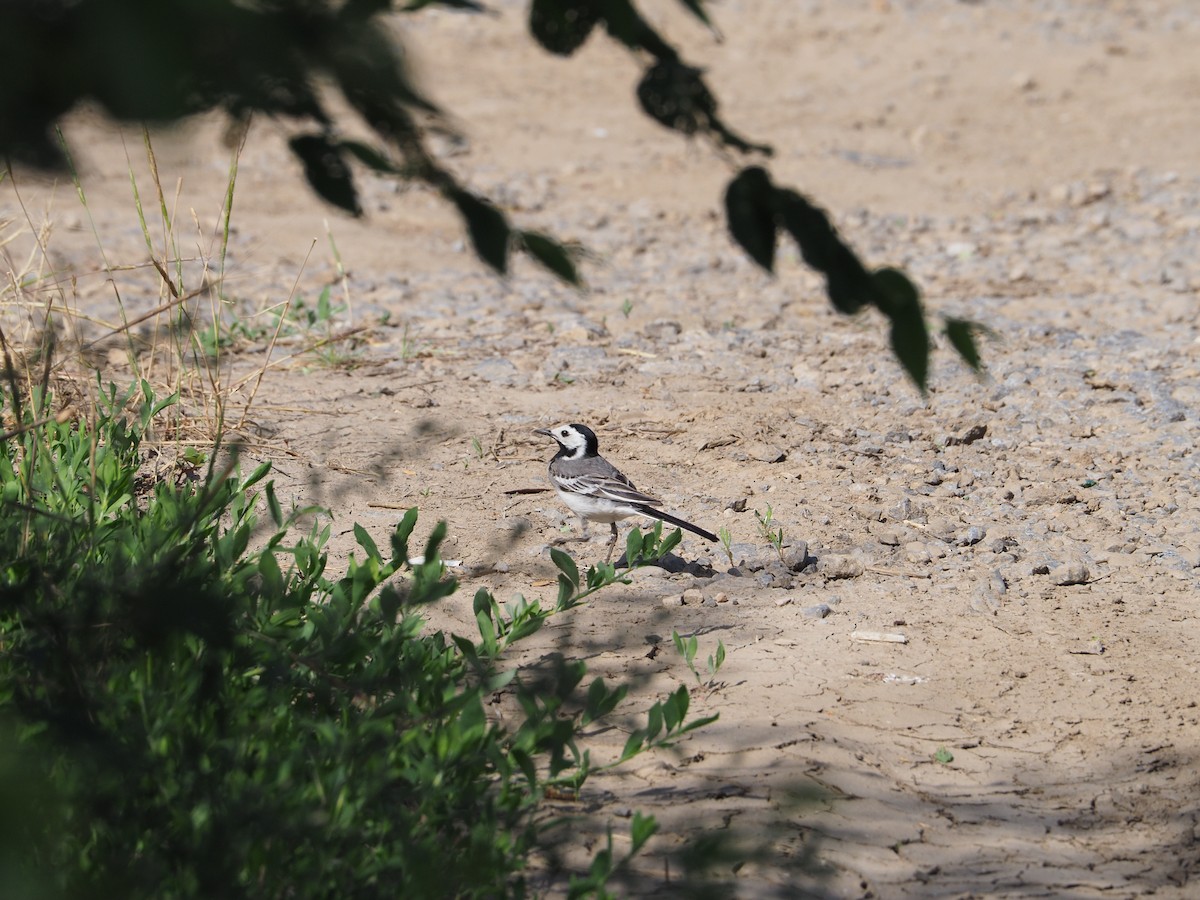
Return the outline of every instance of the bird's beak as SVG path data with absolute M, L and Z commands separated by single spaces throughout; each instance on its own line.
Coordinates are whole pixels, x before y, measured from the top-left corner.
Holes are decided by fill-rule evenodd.
M 552 438 L 553 436 L 550 430 L 546 429 L 535 429 L 532 433 Z

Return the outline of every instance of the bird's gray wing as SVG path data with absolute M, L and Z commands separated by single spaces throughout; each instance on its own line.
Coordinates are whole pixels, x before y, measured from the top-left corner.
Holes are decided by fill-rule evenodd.
M 565 489 L 585 495 L 622 503 L 639 504 L 658 506 L 662 504 L 661 500 L 638 490 L 627 477 L 614 467 L 602 460 L 593 460 L 597 464 L 575 472 L 558 474 Z

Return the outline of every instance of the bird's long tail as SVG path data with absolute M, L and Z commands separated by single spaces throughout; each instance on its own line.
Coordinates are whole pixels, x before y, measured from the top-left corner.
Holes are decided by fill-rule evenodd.
M 661 520 L 691 532 L 711 542 L 715 542 L 719 540 L 718 536 L 700 527 L 667 513 L 647 505 L 641 505 L 637 507 L 643 515 Z

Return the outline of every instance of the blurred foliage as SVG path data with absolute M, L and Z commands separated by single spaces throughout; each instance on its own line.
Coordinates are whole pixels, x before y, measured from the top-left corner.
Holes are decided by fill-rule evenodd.
M 327 201 L 355 215 L 363 214 L 351 164 L 423 183 L 442 194 L 461 213 L 476 255 L 500 275 L 508 272 L 511 251 L 520 251 L 569 284 L 584 285 L 571 249 L 548 236 L 514 229 L 501 209 L 467 189 L 431 154 L 424 137 L 429 123 L 445 127 L 439 108 L 413 85 L 403 48 L 384 15 L 393 11 L 411 14 L 434 5 L 478 13 L 484 5 L 466 0 L 262 0 L 161 0 L 4 0 L 0 53 L 11 75 L 0 84 L 0 155 L 35 166 L 63 166 L 64 158 L 54 126 L 70 109 L 91 102 L 116 119 L 142 122 L 173 121 L 203 111 L 222 108 L 236 124 L 256 113 L 290 121 L 296 132 L 289 143 L 314 190 Z M 831 302 L 843 314 L 874 306 L 890 320 L 893 351 L 920 390 L 926 389 L 931 345 L 919 294 L 907 278 L 889 268 L 870 273 L 838 236 L 826 216 L 793 190 L 773 187 L 765 168 L 755 165 L 740 171 L 726 192 L 727 219 L 734 238 L 760 267 L 773 271 L 776 228 L 782 226 L 799 244 L 805 261 L 826 275 Z M 643 111 L 660 124 L 686 136 L 705 138 L 721 153 L 771 155 L 771 147 L 742 138 L 727 125 L 701 68 L 685 61 L 675 47 L 641 16 L 632 0 L 530 0 L 528 26 L 533 39 L 551 53 L 570 57 L 599 29 L 628 49 L 644 70 L 635 95 Z M 375 134 L 377 147 L 342 139 L 319 84 L 330 84 Z M 950 345 L 977 371 L 981 365 L 971 322 L 946 327 Z M 680 0 L 682 6 L 719 36 L 701 0 Z

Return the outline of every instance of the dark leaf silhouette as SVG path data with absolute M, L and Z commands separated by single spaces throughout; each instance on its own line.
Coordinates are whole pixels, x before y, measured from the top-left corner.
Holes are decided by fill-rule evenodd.
M 718 41 L 722 39 L 719 31 L 709 17 L 704 7 L 702 0 L 680 0 L 681 4 L 687 9 L 710 30 Z
M 644 111 L 662 125 L 687 135 L 709 129 L 716 111 L 716 100 L 701 79 L 699 70 L 673 60 L 658 62 L 647 70 L 637 89 L 638 98 Z
M 756 166 L 744 169 L 728 185 L 725 196 L 726 215 L 730 230 L 734 238 L 746 251 L 756 263 L 769 272 L 773 271 L 776 243 L 775 191 L 765 170 Z
M 950 342 L 963 360 L 977 372 L 982 370 L 982 361 L 974 337 L 975 333 L 980 330 L 980 326 L 976 323 L 966 320 L 951 317 L 946 319 L 945 333 Z
M 583 283 L 569 250 L 560 243 L 541 233 L 523 230 L 519 235 L 521 248 L 546 269 L 566 282 L 576 287 L 582 287 Z
M 795 241 L 806 264 L 825 275 L 827 280 L 827 292 L 833 305 L 843 314 L 854 314 L 870 301 L 873 289 L 868 272 L 854 253 L 841 241 L 826 214 L 801 195 L 789 189 L 778 190 L 781 223 Z
M 876 289 L 876 304 L 891 321 L 891 342 L 894 353 L 922 393 L 926 391 L 930 345 L 927 328 L 917 289 L 903 272 L 891 268 L 884 268 L 873 273 L 871 279 Z
M 448 191 L 449 197 L 459 210 L 466 222 L 471 240 L 476 253 L 482 260 L 500 274 L 506 274 L 507 270 L 509 245 L 511 232 L 505 216 L 492 204 L 460 188 L 453 188 Z
M 478 13 L 487 12 L 487 8 L 473 0 L 411 0 L 400 9 L 404 12 L 414 12 L 429 6 L 444 6 L 449 8 Z
M 563 56 L 570 56 L 587 40 L 598 20 L 600 13 L 598 0 L 533 0 L 530 9 L 529 27 L 531 33 L 541 46 L 552 53 Z
M 349 168 L 341 154 L 340 148 L 323 135 L 302 135 L 291 139 L 289 143 L 292 150 L 303 163 L 307 180 L 317 193 L 327 201 L 357 216 L 362 212 Z
M 644 50 L 660 61 L 678 61 L 678 54 L 641 16 L 629 0 L 599 0 L 602 4 L 601 16 L 605 22 L 609 35 L 632 50 Z
M 381 152 L 366 144 L 356 141 L 341 141 L 340 147 L 354 156 L 363 164 L 374 171 L 385 174 L 403 174 L 401 170 Z

